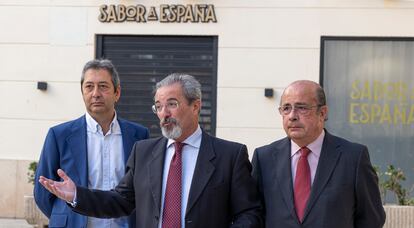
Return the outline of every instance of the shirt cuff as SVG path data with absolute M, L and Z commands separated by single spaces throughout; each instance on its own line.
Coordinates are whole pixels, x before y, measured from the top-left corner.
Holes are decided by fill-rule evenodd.
M 76 188 L 75 190 L 74 197 L 72 201 L 71 202 L 67 201 L 68 204 L 71 205 L 72 208 L 75 208 L 77 204 L 77 199 L 76 198 L 77 194 L 76 193 Z

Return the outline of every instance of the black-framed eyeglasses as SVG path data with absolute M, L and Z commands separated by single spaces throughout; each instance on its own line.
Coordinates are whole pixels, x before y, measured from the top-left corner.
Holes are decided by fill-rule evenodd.
M 310 111 L 314 108 L 318 108 L 323 106 L 325 105 L 312 105 L 314 106 L 308 105 L 283 105 L 278 108 L 280 114 L 283 115 L 288 115 L 293 111 L 291 110 L 296 110 L 297 112 L 298 113 L 302 115 L 306 115 L 310 113 Z
M 175 100 L 170 100 L 172 101 L 168 101 L 167 103 L 163 105 L 159 103 L 152 105 L 152 111 L 156 114 L 160 112 L 165 108 L 169 110 L 170 111 L 178 108 L 179 106 L 179 102 Z

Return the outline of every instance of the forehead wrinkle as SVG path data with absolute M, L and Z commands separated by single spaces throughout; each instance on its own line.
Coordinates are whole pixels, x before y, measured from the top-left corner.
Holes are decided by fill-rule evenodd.
M 293 106 L 302 105 L 311 105 L 305 102 L 294 102 L 293 104 L 289 103 L 284 103 L 283 106 L 284 106 L 291 105 L 289 106 L 295 105 Z
M 175 101 L 179 102 L 177 98 L 169 98 L 165 101 L 167 102 L 171 101 Z M 155 103 L 162 103 L 158 100 L 156 100 Z
M 92 78 L 88 79 L 86 79 L 84 80 L 84 84 L 87 83 L 111 83 L 111 81 L 105 80 L 104 79 L 102 80 L 97 81 Z
M 282 97 L 281 102 L 281 106 L 288 105 L 313 105 L 313 103 L 317 104 L 318 102 L 316 98 L 314 97 L 312 93 L 309 93 L 309 91 L 306 91 L 298 94 L 297 93 L 291 94 L 284 94 Z
M 182 90 L 180 84 L 176 83 L 174 83 L 174 84 L 158 88 L 156 92 L 155 91 L 154 101 L 166 100 L 167 101 L 173 99 L 177 100 L 177 101 L 181 100 L 179 99 L 182 95 Z

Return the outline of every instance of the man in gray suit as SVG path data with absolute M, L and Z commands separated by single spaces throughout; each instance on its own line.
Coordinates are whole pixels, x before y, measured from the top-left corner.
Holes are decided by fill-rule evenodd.
M 136 227 L 143 228 L 212 228 L 243 227 L 247 228 L 262 227 L 261 206 L 255 183 L 251 175 L 251 165 L 248 159 L 246 146 L 241 144 L 220 139 L 209 135 L 201 129 L 198 123 L 201 106 L 201 84 L 191 76 L 179 74 L 172 74 L 157 84 L 154 100 L 153 110 L 160 120 L 163 137 L 141 141 L 137 142 L 132 150 L 131 155 L 127 163 L 127 172 L 115 189 L 110 191 L 89 190 L 75 185 L 71 179 L 61 170 L 57 171 L 63 182 L 54 181 L 40 176 L 40 183 L 60 198 L 70 203 L 76 212 L 95 217 L 116 217 L 130 214 L 136 207 Z
M 283 124 L 287 137 L 255 150 L 253 158 L 253 175 L 257 182 L 265 209 L 265 221 L 266 227 L 299 228 L 375 228 L 382 227 L 385 221 L 385 213 L 381 203 L 378 185 L 378 179 L 370 161 L 367 147 L 329 134 L 324 128 L 324 122 L 327 118 L 328 109 L 323 89 L 315 81 L 295 81 L 285 89 L 281 98 L 279 110 L 283 120 Z

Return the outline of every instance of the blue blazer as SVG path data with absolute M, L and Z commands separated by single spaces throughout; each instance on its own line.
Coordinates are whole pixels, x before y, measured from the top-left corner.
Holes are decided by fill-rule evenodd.
M 85 115 L 78 119 L 60 124 L 50 129 L 46 137 L 39 161 L 35 176 L 34 197 L 37 204 L 40 209 L 49 219 L 49 227 L 86 227 L 87 221 L 87 217 L 74 212 L 67 206 L 66 202 L 57 198 L 47 190 L 37 181 L 40 175 L 55 180 L 59 180 L 57 173 L 57 169 L 62 169 L 70 176 L 77 186 L 88 187 L 87 137 Z M 143 139 L 147 139 L 149 135 L 148 129 L 138 124 L 118 118 L 122 134 L 125 164 L 129 157 L 132 148 L 135 142 Z

